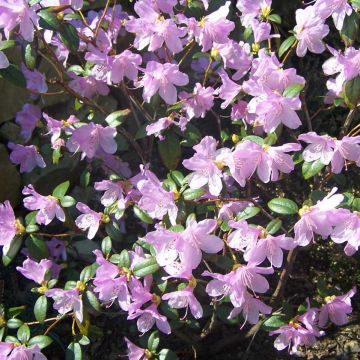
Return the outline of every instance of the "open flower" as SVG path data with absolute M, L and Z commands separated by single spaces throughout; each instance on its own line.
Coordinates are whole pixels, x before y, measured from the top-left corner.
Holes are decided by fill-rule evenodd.
M 79 202 L 76 204 L 76 208 L 83 213 L 83 214 L 78 217 L 75 221 L 76 226 L 85 232 L 88 228 L 88 233 L 87 235 L 88 239 L 93 239 L 95 236 L 99 228 L 103 215 L 102 213 L 98 213 L 92 210 L 86 205 L 83 203 Z

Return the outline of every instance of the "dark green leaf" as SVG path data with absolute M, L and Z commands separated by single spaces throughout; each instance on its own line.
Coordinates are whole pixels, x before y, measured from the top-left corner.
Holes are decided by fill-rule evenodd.
M 185 190 L 182 195 L 183 195 L 184 200 L 189 201 L 195 200 L 196 199 L 200 197 L 204 194 L 205 194 L 206 190 L 199 188 L 201 189 L 194 189 L 188 188 L 190 189 Z
M 144 260 L 143 260 L 135 265 L 133 271 L 135 276 L 142 277 L 155 273 L 159 268 L 159 264 L 158 266 L 156 259 L 153 257 L 151 257 Z
M 52 193 L 52 197 L 53 196 L 57 198 L 60 199 L 65 196 L 66 193 L 70 185 L 70 183 L 71 182 L 68 181 L 64 182 L 55 187 L 55 188 Z
M 28 325 L 26 324 L 22 324 L 24 325 L 21 325 L 17 332 L 17 337 L 20 342 L 23 343 L 23 344 L 28 342 L 30 338 L 30 329 Z
M 40 347 L 40 349 L 46 348 L 46 347 L 50 345 L 53 341 L 49 336 L 41 335 L 39 335 L 34 337 L 29 340 L 29 344 L 30 346 L 34 346 L 36 345 Z
M 110 127 L 114 127 L 114 128 L 120 125 L 124 122 L 125 117 L 129 115 L 131 112 L 131 110 L 129 109 L 125 109 L 123 110 L 119 110 L 112 113 L 105 118 L 105 120 L 108 124 Z
M 296 37 L 294 36 L 290 36 L 290 37 L 283 41 L 279 49 L 278 55 L 279 53 L 279 57 L 282 57 L 294 44 L 296 40 Z
M 82 360 L 82 351 L 81 347 L 79 343 L 72 342 L 68 347 L 66 350 L 65 357 L 66 360 Z
M 264 143 L 264 139 L 258 136 L 250 135 L 245 137 L 244 136 L 243 141 L 248 140 L 253 142 L 259 145 L 260 146 L 262 146 Z
M 237 215 L 237 220 L 246 220 L 251 218 L 257 215 L 260 211 L 261 210 L 257 207 L 253 206 L 248 206 L 250 207 L 247 207 Z
M 16 329 L 23 325 L 23 321 L 20 321 L 22 320 L 16 318 L 12 318 L 7 321 L 6 326 L 10 329 Z
M 34 314 L 37 321 L 42 322 L 46 319 L 47 309 L 48 303 L 47 298 L 44 294 L 43 296 L 40 296 L 35 303 L 34 308 Z
M 158 331 L 153 331 L 149 337 L 147 344 L 147 349 L 148 349 L 152 352 L 156 352 L 157 349 L 160 342 L 159 334 Z
M 37 13 L 40 19 L 39 20 L 39 24 L 41 28 L 49 30 L 53 30 L 56 31 L 60 29 L 62 25 L 61 21 L 57 18 L 56 14 L 46 9 L 44 9 L 37 12 Z
M 286 97 L 291 98 L 299 95 L 303 88 L 304 88 L 304 84 L 293 84 L 289 86 L 283 91 L 283 96 Z
M 13 40 L 7 40 L 5 41 L 0 41 L 0 51 L 3 51 L 4 50 L 12 47 L 15 46 L 16 42 Z
M 273 212 L 285 215 L 297 214 L 299 210 L 297 204 L 293 201 L 289 199 L 285 198 L 275 198 L 268 202 L 268 206 Z
M 20 87 L 26 88 L 26 80 L 23 74 L 19 69 L 18 67 L 13 64 L 10 64 L 10 66 L 4 69 L 0 69 L 0 77 L 10 82 L 14 85 Z
M 62 24 L 62 26 L 59 32 L 60 37 L 65 46 L 71 51 L 71 52 L 76 53 L 79 47 L 80 41 L 77 32 L 76 28 L 72 25 L 68 23 L 66 24 Z
M 319 174 L 319 172 L 326 166 L 319 160 L 312 162 L 304 162 L 302 166 L 302 172 L 303 176 L 306 180 L 314 176 Z
M 345 83 L 345 101 L 347 105 L 350 109 L 355 109 L 360 99 L 360 76 L 358 76 L 353 79 Z
M 268 16 L 267 19 L 272 22 L 277 24 L 281 24 L 282 22 L 281 17 L 277 14 L 272 14 Z
M 181 157 L 181 149 L 179 140 L 176 134 L 172 132 L 168 132 L 164 140 L 158 142 L 158 148 L 161 159 L 164 164 L 168 169 L 173 170 L 177 167 Z
M 124 249 L 124 251 L 123 249 L 119 255 L 119 258 L 117 263 L 119 267 L 129 268 L 130 266 L 130 258 L 128 250 Z
M 114 241 L 121 241 L 123 237 L 123 236 L 120 229 L 118 224 L 114 222 L 108 224 L 106 224 L 105 229 L 105 230 L 108 236 Z
M 159 360 L 177 360 L 178 358 L 176 354 L 172 351 L 168 349 L 162 349 L 159 354 L 158 357 Z
M 279 315 L 275 315 L 273 316 L 272 316 L 263 323 L 262 326 L 263 329 L 269 331 L 275 330 L 281 327 L 282 326 L 286 325 L 286 324 Z
M 279 219 L 275 219 L 271 221 L 267 224 L 266 230 L 270 235 L 274 235 L 277 231 L 279 231 L 282 225 L 282 221 Z
M 84 295 L 84 303 L 87 308 L 89 308 L 89 310 L 92 310 L 96 312 L 100 312 L 101 311 L 101 307 L 99 301 L 94 293 L 88 290 L 87 290 Z
M 69 196 L 65 196 L 61 198 L 60 201 L 62 207 L 66 208 L 74 206 L 76 204 L 76 200 L 73 197 Z
M 101 249 L 104 255 L 107 256 L 109 255 L 112 249 L 112 241 L 110 237 L 108 236 L 102 240 L 101 247 Z
M 183 186 L 184 176 L 180 171 L 175 170 L 170 172 L 170 176 L 176 184 L 178 186 Z
M 22 237 L 20 236 L 15 236 L 15 237 L 11 242 L 9 248 L 5 250 L 3 246 L 3 255 L 2 259 L 4 266 L 8 266 L 13 260 L 16 256 L 21 247 L 22 243 Z
M 50 257 L 49 256 L 49 254 L 48 249 L 44 240 L 32 234 L 26 239 L 25 243 L 28 249 L 30 254 L 34 259 L 39 260 Z
M 25 230 L 28 234 L 36 232 L 39 230 L 39 226 L 35 224 L 31 225 L 26 226 Z
M 359 17 L 358 15 L 354 10 L 350 16 L 346 16 L 344 21 L 343 26 L 340 32 L 341 37 L 346 46 L 351 46 L 357 38 L 358 37 L 359 23 Z
M 147 224 L 151 224 L 153 223 L 153 219 L 146 213 L 148 212 L 146 212 L 141 209 L 136 205 L 135 204 L 133 208 L 135 216 L 137 217 L 143 222 Z

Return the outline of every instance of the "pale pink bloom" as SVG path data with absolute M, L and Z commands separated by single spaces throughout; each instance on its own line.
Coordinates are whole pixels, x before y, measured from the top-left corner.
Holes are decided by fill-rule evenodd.
M 19 144 L 9 143 L 8 146 L 12 151 L 10 155 L 10 159 L 12 163 L 16 165 L 20 165 L 20 173 L 26 172 L 30 172 L 36 167 L 44 168 L 46 165 L 43 158 L 40 154 L 37 148 L 33 145 L 26 146 Z
M 303 153 L 303 157 L 305 161 L 310 162 L 320 160 L 323 164 L 328 165 L 333 157 L 335 144 L 335 139 L 327 135 L 318 135 L 314 132 L 310 132 L 305 134 L 301 134 L 297 139 L 306 142 L 310 144 L 304 149 Z
M 143 97 L 146 102 L 150 102 L 151 97 L 158 91 L 160 95 L 167 104 L 174 104 L 177 100 L 177 91 L 175 86 L 184 86 L 190 81 L 187 74 L 180 72 L 178 64 L 172 64 L 168 63 L 162 64 L 155 61 L 149 61 L 146 66 L 143 79 L 138 84 L 139 87 L 144 87 Z
M 6 55 L 1 51 L 0 52 L 0 69 L 2 69 L 7 68 L 10 64 L 8 59 Z M 1 32 L 0 35 L 0 43 L 1 45 L 2 36 Z
M 345 136 L 340 140 L 334 140 L 335 142 L 334 152 L 331 161 L 331 169 L 333 173 L 337 174 L 341 173 L 344 166 L 346 160 L 353 161 L 357 162 L 358 167 L 360 164 L 360 136 L 351 137 Z
M 41 117 L 41 109 L 37 106 L 30 104 L 25 104 L 22 108 L 22 110 L 17 113 L 16 116 L 16 123 L 20 125 L 21 127 L 21 136 L 25 139 L 23 140 L 28 141 L 31 137 L 32 133 L 36 127 Z
M 200 21 L 199 26 L 199 32 L 196 36 L 196 40 L 202 47 L 202 51 L 205 52 L 211 49 L 213 42 L 221 44 L 225 43 L 229 40 L 228 37 L 230 32 L 234 30 L 235 26 L 233 22 L 226 19 L 229 13 L 230 1 L 226 1 L 225 5 L 221 6 L 218 10 L 206 16 Z
M 146 126 L 146 132 L 148 136 L 150 135 L 154 135 L 162 140 L 163 140 L 165 136 L 161 135 L 161 132 L 169 127 L 173 124 L 175 123 L 173 118 L 172 116 L 168 116 L 168 117 L 161 118 L 155 122 L 150 124 Z
M 99 228 L 102 218 L 102 214 L 96 212 L 92 210 L 86 205 L 84 203 L 78 202 L 76 205 L 76 207 L 79 211 L 83 213 L 82 215 L 78 216 L 76 220 L 75 221 L 76 226 L 83 231 L 89 230 L 87 235 L 88 239 L 93 239 L 95 236 Z
M 264 13 L 269 13 L 270 7 L 271 9 L 272 0 L 238 0 L 236 6 L 242 14 L 241 15 L 241 22 L 243 26 L 248 27 L 250 26 L 253 19 L 259 18 Z
M 20 272 L 23 276 L 31 280 L 32 280 L 40 285 L 44 282 L 45 278 L 45 277 L 50 270 L 53 265 L 53 261 L 46 259 L 42 259 L 39 263 L 28 258 L 23 262 L 22 267 L 16 267 L 16 270 Z
M 68 84 L 70 88 L 76 92 L 84 97 L 88 98 L 92 98 L 94 96 L 98 94 L 104 96 L 108 95 L 110 90 L 108 86 L 102 81 L 98 81 L 95 77 L 91 76 L 78 76 L 72 72 L 67 73 L 72 79 Z
M 347 242 L 344 250 L 347 256 L 351 256 L 357 251 L 360 245 L 360 212 L 353 212 L 355 213 L 348 212 L 348 215 L 346 219 L 340 223 L 336 225 L 333 231 L 330 236 L 333 241 L 338 244 L 342 243 Z
M 0 342 L 0 358 L 3 360 L 47 360 L 47 359 L 41 352 L 41 348 L 37 345 L 27 347 L 15 343 L 5 342 Z
M 129 338 L 124 337 L 127 347 L 127 355 L 129 359 L 130 360 L 145 360 L 147 359 L 146 352 L 145 354 L 146 349 L 141 348 L 137 346 L 128 339 Z
M 229 221 L 228 225 L 232 228 L 237 230 L 232 232 L 228 237 L 228 243 L 231 248 L 245 252 L 246 249 L 251 249 L 256 243 L 261 231 L 258 227 L 249 226 L 245 220 L 241 220 L 236 222 L 234 221 Z
M 189 265 L 186 267 L 193 269 L 197 268 L 201 261 L 202 257 L 202 251 L 206 253 L 213 254 L 220 252 L 223 249 L 224 245 L 223 241 L 217 236 L 211 234 L 217 227 L 217 221 L 214 219 L 209 219 L 198 222 L 194 220 L 188 221 L 186 229 L 183 232 L 179 233 L 178 245 L 180 261 Z
M 218 216 L 219 219 L 227 221 L 233 219 L 235 216 L 237 214 L 247 207 L 254 206 L 253 203 L 245 201 L 240 201 L 232 202 L 233 201 L 226 203 L 221 207 L 219 211 Z
M 96 182 L 94 185 L 95 190 L 100 191 L 105 191 L 101 199 L 101 203 L 106 207 L 110 206 L 116 202 L 118 202 L 119 208 L 121 207 L 122 208 L 124 204 L 124 190 L 122 184 L 118 181 L 104 180 L 100 182 Z
M 332 16 L 336 29 L 340 31 L 342 29 L 344 21 L 346 16 L 350 16 L 353 10 L 351 6 L 347 0 L 317 0 L 314 5 L 314 10 L 316 14 L 323 19 L 325 19 Z
M 242 87 L 231 80 L 226 72 L 222 69 L 219 72 L 220 78 L 221 76 L 222 83 L 221 87 L 216 90 L 216 92 L 220 98 L 225 101 L 221 104 L 221 108 L 224 109 L 228 107 L 233 100 L 240 92 L 242 88 Z
M 300 246 L 307 246 L 314 238 L 314 233 L 320 235 L 324 239 L 328 237 L 333 231 L 333 227 L 339 224 L 346 219 L 348 215 L 348 211 L 344 209 L 335 209 L 343 201 L 344 196 L 340 194 L 335 194 L 338 188 L 333 188 L 331 192 L 322 200 L 317 202 L 315 205 L 310 207 L 306 206 L 299 211 L 301 218 L 294 226 L 295 238 L 295 243 Z
M 55 310 L 57 310 L 59 314 L 63 315 L 68 313 L 74 311 L 76 319 L 82 324 L 83 318 L 83 305 L 81 296 L 78 289 L 76 288 L 68 290 L 58 289 L 57 288 L 46 291 L 45 296 L 53 298 L 54 302 L 53 306 Z
M 5 201 L 4 203 L 0 203 L 0 231 L 1 235 L 0 240 L 0 246 L 8 246 L 16 235 L 17 231 L 16 219 L 11 205 L 9 201 Z
M 142 63 L 142 59 L 139 54 L 135 54 L 128 50 L 126 50 L 121 53 L 113 57 L 111 68 L 111 73 L 110 78 L 112 82 L 116 84 L 121 82 L 126 77 L 133 81 L 137 80 L 138 74 L 138 66 Z
M 332 296 L 325 299 L 326 303 L 321 307 L 319 317 L 319 327 L 325 327 L 329 320 L 333 323 L 339 326 L 345 325 L 348 321 L 348 314 L 352 313 L 351 298 L 356 294 L 356 288 L 354 288 L 344 295 L 338 296 Z
M 45 93 L 48 91 L 48 87 L 46 81 L 45 75 L 41 72 L 36 69 L 32 70 L 30 70 L 23 64 L 21 64 L 21 70 L 26 80 L 26 85 L 27 89 L 37 92 L 41 93 Z
M 325 46 L 322 40 L 329 32 L 329 27 L 324 24 L 324 20 L 320 17 L 316 15 L 314 6 L 309 6 L 304 9 L 300 9 L 296 10 L 296 22 L 297 24 L 294 29 L 296 37 L 298 41 L 296 52 L 299 57 L 305 56 L 308 50 L 311 52 L 318 54 L 325 51 Z
M 24 187 L 22 194 L 31 196 L 24 198 L 24 208 L 31 210 L 38 210 L 36 217 L 36 223 L 41 224 L 47 225 L 56 217 L 59 221 L 64 222 L 65 220 L 65 214 L 59 203 L 58 199 L 57 199 L 52 196 L 44 196 L 36 192 L 32 185 Z
M 77 152 L 79 149 L 82 153 L 81 159 L 87 158 L 92 159 L 95 155 L 100 147 L 105 153 L 110 154 L 114 154 L 117 149 L 117 145 L 115 139 L 116 133 L 116 129 L 111 127 L 104 127 L 98 124 L 95 124 L 91 122 L 91 123 L 82 126 L 75 129 L 72 134 L 67 143 L 67 148 L 72 152 Z

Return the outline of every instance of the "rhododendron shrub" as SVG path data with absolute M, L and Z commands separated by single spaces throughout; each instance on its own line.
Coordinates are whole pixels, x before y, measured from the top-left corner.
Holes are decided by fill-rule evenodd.
M 217 356 L 245 345 L 248 353 L 256 336 L 274 336 L 274 348 L 292 355 L 326 337 L 329 327 L 346 325 L 357 308 L 357 284 L 359 280 L 360 214 L 359 174 L 360 160 L 360 52 L 359 45 L 360 4 L 359 0 L 320 0 L 290 3 L 273 0 L 202 1 L 192 0 L 137 0 L 132 2 L 56 0 L 0 0 L 0 75 L 3 83 L 27 95 L 0 134 L 6 148 L 5 159 L 21 183 L 17 197 L 0 191 L 0 250 L 2 254 L 2 277 L 0 285 L 0 359 L 113 358 L 104 350 L 96 350 L 106 342 L 117 349 L 114 355 L 134 359 L 184 359 Z M 305 286 L 299 276 L 321 271 L 321 264 L 314 260 L 319 252 L 324 256 L 335 252 L 339 262 L 352 266 L 346 281 L 330 268 Z M 18 102 L 17 96 L 6 91 L 1 95 L 7 103 Z M 7 182 L 16 186 L 16 180 L 2 170 Z

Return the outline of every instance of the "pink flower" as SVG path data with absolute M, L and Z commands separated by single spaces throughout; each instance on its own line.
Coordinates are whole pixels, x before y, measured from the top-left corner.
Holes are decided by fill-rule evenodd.
M 51 196 L 43 196 L 36 192 L 32 185 L 24 187 L 22 194 L 31 196 L 24 198 L 24 205 L 26 209 L 33 210 L 38 210 L 36 217 L 36 223 L 41 224 L 47 225 L 56 217 L 59 221 L 64 222 L 65 220 L 65 215 L 63 210 L 59 204 L 59 200 Z
M 12 163 L 16 165 L 20 165 L 20 173 L 26 172 L 30 172 L 37 166 L 42 168 L 46 167 L 43 157 L 39 154 L 38 150 L 34 145 L 24 146 L 19 144 L 9 143 L 8 146 L 12 151 L 10 155 L 10 159 Z
M 224 109 L 228 107 L 233 100 L 240 92 L 242 88 L 240 85 L 238 85 L 230 79 L 226 72 L 222 69 L 219 72 L 220 78 L 221 76 L 222 83 L 221 87 L 216 90 L 216 92 L 220 98 L 224 100 L 225 101 L 221 104 L 221 108 Z
M 196 152 L 192 158 L 184 160 L 183 163 L 184 167 L 190 170 L 194 171 L 189 177 L 189 186 L 193 189 L 198 189 L 208 184 L 210 194 L 217 196 L 219 195 L 222 189 L 222 181 L 221 183 L 222 173 L 221 168 L 225 165 L 222 161 L 222 159 L 225 155 L 227 149 L 216 150 L 217 142 L 212 136 L 206 136 L 201 141 L 201 142 L 193 147 Z
M 83 213 L 83 214 L 78 217 L 75 221 L 76 226 L 83 231 L 89 230 L 87 235 L 88 239 L 93 239 L 95 236 L 99 228 L 102 218 L 103 214 L 102 213 L 98 213 L 92 210 L 86 205 L 84 203 L 78 202 L 76 205 L 76 207 L 79 211 Z
M 328 165 L 332 159 L 334 150 L 333 149 L 335 145 L 334 139 L 327 135 L 318 135 L 314 132 L 310 132 L 305 134 L 301 134 L 298 138 L 299 140 L 312 144 L 305 148 L 303 152 L 303 156 L 305 161 L 310 162 L 320 159 L 323 164 Z
M 2 69 L 7 68 L 10 64 L 8 59 L 6 55 L 1 51 L 0 52 L 0 69 Z M 2 34 L 0 34 L 0 45 L 2 42 Z
M 250 202 L 244 201 L 237 201 L 235 202 L 229 202 L 223 205 L 220 209 L 218 214 L 218 218 L 222 220 L 226 220 L 227 221 L 233 219 L 236 214 L 237 214 L 247 207 L 252 206 L 254 205 Z
M 331 169 L 333 173 L 337 174 L 341 173 L 342 170 L 345 164 L 345 160 L 353 161 L 357 162 L 358 167 L 360 164 L 360 136 L 351 137 L 345 136 L 340 140 L 334 140 L 335 142 L 334 152 L 331 161 Z
M 19 345 L 15 343 L 5 342 L 0 342 L 0 356 L 2 360 L 25 360 L 29 359 L 34 360 L 47 360 L 47 358 L 42 354 L 39 346 L 37 345 L 26 347 L 23 345 Z
M 54 302 L 53 306 L 55 310 L 57 310 L 59 314 L 63 315 L 69 313 L 70 311 L 74 311 L 76 319 L 81 323 L 83 320 L 83 305 L 82 301 L 81 296 L 78 289 L 76 288 L 68 290 L 58 289 L 57 288 L 46 291 L 45 296 L 53 298 Z
M 235 26 L 233 22 L 226 19 L 229 13 L 230 1 L 226 1 L 225 5 L 221 6 L 219 9 L 203 18 L 199 23 L 199 32 L 196 36 L 196 40 L 202 47 L 202 51 L 205 52 L 211 49 L 213 42 L 221 44 L 226 43 L 228 40 L 229 33 L 234 30 Z
M 174 85 L 181 86 L 186 85 L 189 81 L 188 75 L 179 71 L 179 65 L 167 63 L 163 64 L 153 61 L 149 61 L 146 66 L 143 79 L 139 82 L 139 86 L 144 87 L 143 97 L 146 102 L 150 102 L 151 97 L 158 91 L 162 99 L 168 104 L 174 104 L 177 100 L 177 91 Z
M 192 286 L 188 285 L 187 287 L 181 290 L 168 293 L 164 294 L 162 297 L 163 300 L 167 300 L 170 307 L 175 309 L 186 308 L 186 314 L 189 307 L 190 310 L 195 319 L 200 319 L 203 315 L 203 310 L 201 305 L 195 297 L 193 293 L 194 289 Z
M 146 126 L 146 131 L 147 135 L 154 135 L 162 140 L 164 139 L 164 135 L 161 135 L 162 130 L 164 130 L 168 128 L 173 124 L 174 124 L 174 120 L 172 116 L 168 116 L 168 117 L 161 118 L 155 122 L 150 124 Z
M 48 87 L 46 81 L 45 75 L 36 69 L 32 70 L 29 70 L 23 63 L 21 66 L 21 70 L 26 79 L 26 83 L 27 89 L 37 92 L 41 93 L 45 93 L 48 91 Z
M 187 267 L 194 269 L 200 264 L 202 257 L 202 251 L 206 253 L 214 254 L 219 252 L 223 249 L 224 245 L 223 241 L 217 236 L 209 234 L 217 228 L 217 221 L 214 219 L 208 219 L 199 222 L 199 223 L 194 220 L 188 221 L 186 229 L 180 233 L 178 247 L 180 251 L 179 255 L 182 262 L 187 264 Z
M 101 203 L 106 207 L 110 206 L 116 202 L 118 203 L 118 207 L 121 208 L 125 208 L 124 194 L 124 190 L 122 185 L 121 182 L 117 181 L 117 182 L 109 180 L 104 180 L 100 182 L 96 182 L 94 185 L 95 190 L 100 191 L 105 191 L 101 199 Z
M 17 233 L 17 227 L 14 212 L 9 201 L 5 201 L 4 203 L 0 203 L 0 231 L 1 235 L 0 240 L 0 246 L 8 246 Z
M 16 270 L 20 272 L 23 276 L 31 280 L 32 280 L 40 285 L 44 282 L 45 278 L 45 277 L 50 270 L 53 265 L 53 264 L 52 260 L 42 259 L 39 263 L 28 258 L 23 262 L 22 267 L 16 267 Z
M 228 237 L 228 243 L 231 248 L 245 252 L 246 249 L 251 249 L 256 243 L 261 231 L 258 227 L 249 226 L 245 220 L 241 220 L 236 222 L 234 221 L 229 221 L 228 225 L 232 228 L 237 230 L 232 232 Z
M 148 212 L 151 217 L 160 220 L 162 220 L 165 215 L 168 214 L 171 224 L 175 225 L 178 209 L 174 201 L 174 193 L 166 191 L 162 186 L 162 184 L 156 176 L 150 171 L 146 171 L 146 179 L 141 180 L 137 183 L 137 187 L 140 192 L 142 196 L 138 203 L 139 207 L 144 210 Z
M 41 116 L 41 109 L 37 106 L 30 104 L 25 104 L 22 109 L 22 110 L 17 113 L 16 116 L 16 123 L 20 125 L 21 127 L 21 136 L 25 139 L 23 140 L 28 141 L 31 137 L 32 133 L 36 127 L 39 120 L 40 120 Z
M 141 348 L 137 346 L 128 339 L 129 338 L 124 337 L 125 340 L 127 345 L 128 350 L 127 355 L 129 359 L 130 360 L 146 360 L 147 358 L 146 349 Z
M 342 29 L 344 21 L 346 16 L 350 16 L 353 10 L 351 6 L 347 0 L 317 0 L 314 5 L 314 10 L 317 16 L 323 19 L 325 19 L 332 15 L 336 29 L 340 31 Z
M 96 80 L 96 78 L 92 76 L 87 76 L 83 77 L 75 75 L 72 71 L 67 74 L 74 80 L 69 81 L 68 86 L 73 90 L 82 96 L 87 98 L 91 98 L 97 94 L 105 96 L 108 95 L 109 91 L 110 91 L 108 87 L 104 82 Z
M 243 26 L 248 27 L 250 26 L 253 19 L 260 18 L 262 14 L 270 13 L 271 5 L 273 0 L 238 0 L 236 6 L 241 12 L 241 22 Z
M 283 262 L 283 250 L 289 250 L 294 249 L 296 245 L 293 238 L 287 237 L 285 235 L 275 236 L 268 235 L 264 238 L 260 237 L 255 246 L 251 247 L 245 252 L 244 257 L 245 261 L 255 262 L 260 264 L 267 258 L 272 266 L 277 267 L 281 267 Z
M 0 4 L 0 28 L 3 28 L 6 38 L 9 39 L 10 33 L 17 25 L 20 25 L 19 31 L 21 36 L 28 42 L 32 42 L 34 37 L 34 25 L 37 26 L 38 24 L 38 17 L 33 9 L 28 6 L 27 1 L 23 0 L 2 0 Z
M 352 288 L 347 294 L 339 296 L 330 296 L 325 299 L 326 303 L 321 307 L 319 317 L 319 327 L 325 327 L 329 320 L 333 323 L 339 326 L 345 325 L 348 321 L 347 315 L 352 312 L 351 302 L 351 298 L 356 294 L 356 288 Z
M 317 202 L 314 206 L 304 206 L 299 212 L 301 219 L 294 225 L 295 239 L 295 243 L 300 246 L 306 246 L 314 239 L 314 233 L 320 235 L 324 239 L 328 237 L 333 231 L 333 227 L 346 220 L 348 213 L 346 209 L 335 209 L 343 200 L 344 196 L 340 194 L 335 194 L 338 188 L 333 188 L 331 192 L 322 200 Z
M 124 80 L 124 76 L 133 81 L 137 80 L 138 74 L 138 66 L 142 63 L 142 59 L 139 54 L 135 54 L 128 50 L 126 50 L 121 53 L 113 57 L 111 68 L 111 75 L 110 77 L 112 82 L 117 84 Z
M 316 15 L 314 6 L 309 6 L 304 9 L 300 9 L 296 10 L 296 20 L 297 24 L 294 29 L 296 37 L 298 41 L 297 49 L 296 50 L 297 56 L 301 57 L 305 56 L 308 50 L 312 52 L 317 54 L 321 53 L 325 50 L 325 46 L 322 40 L 329 32 L 329 27 L 324 24 L 324 20 L 320 17 Z
M 91 122 L 91 123 L 81 126 L 74 130 L 71 137 L 67 143 L 67 147 L 71 152 L 75 152 L 79 150 L 83 152 L 82 159 L 86 157 L 92 159 L 100 148 L 107 154 L 114 154 L 117 149 L 117 145 L 114 139 L 116 135 L 116 129 L 111 127 L 104 127 L 98 124 L 95 124 Z
M 351 256 L 357 251 L 360 245 L 360 213 L 356 212 L 352 213 L 348 212 L 347 218 L 343 220 L 343 221 L 336 225 L 330 236 L 333 241 L 338 244 L 342 243 L 347 242 L 344 250 L 347 256 Z

